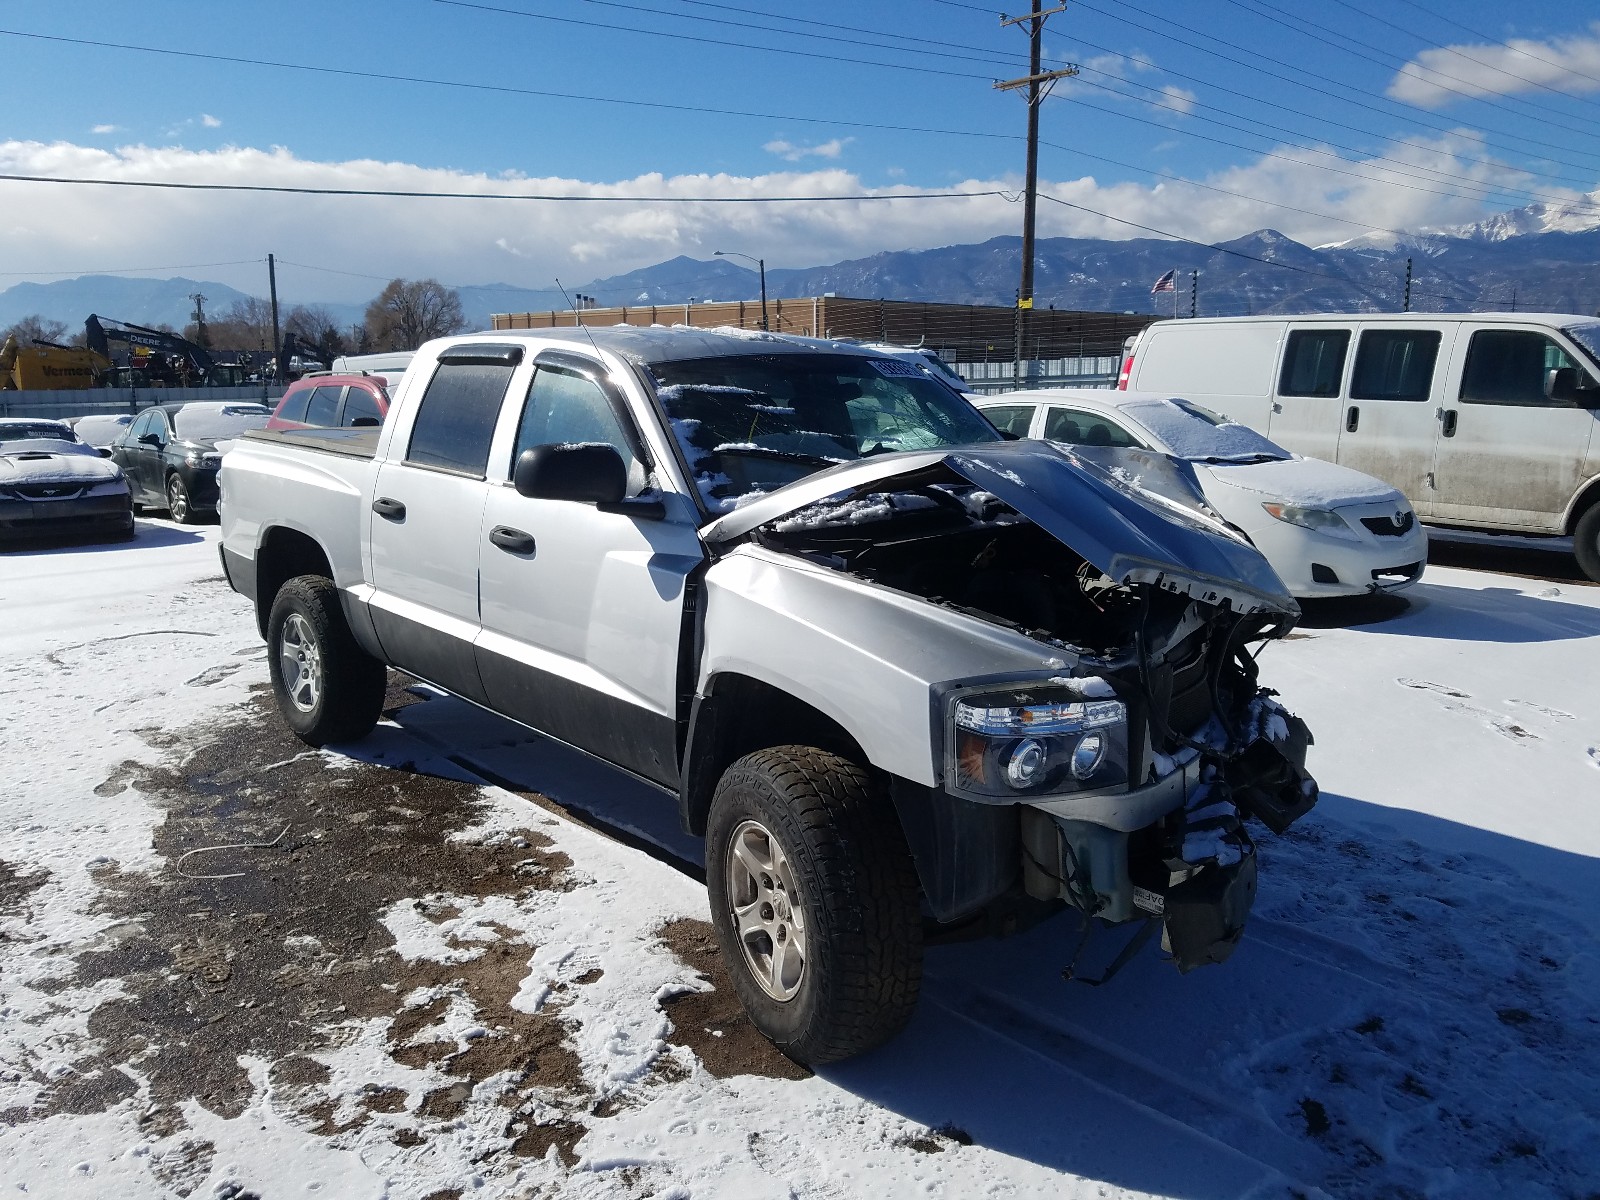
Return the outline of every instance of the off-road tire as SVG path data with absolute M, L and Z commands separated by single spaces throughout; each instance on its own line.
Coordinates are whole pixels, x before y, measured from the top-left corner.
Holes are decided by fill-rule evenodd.
M 790 1058 L 818 1066 L 860 1054 L 894 1037 L 911 1018 L 920 988 L 923 950 L 919 887 L 912 860 L 888 796 L 864 768 L 840 756 L 811 747 L 790 745 L 760 750 L 734 762 L 720 778 L 709 812 L 706 843 L 707 879 L 713 923 L 724 960 L 742 1005 L 757 1029 Z M 756 978 L 741 942 L 731 902 L 731 843 L 736 831 L 754 822 L 771 833 L 789 863 L 805 928 L 806 956 L 797 992 L 788 1000 L 775 999 Z
M 299 739 L 313 746 L 357 740 L 371 731 L 381 714 L 387 674 L 385 665 L 367 654 L 355 640 L 344 617 L 336 587 L 325 577 L 307 575 L 290 579 L 281 586 L 272 605 L 267 626 L 268 662 L 273 692 L 286 723 Z M 288 674 L 297 650 L 302 650 L 301 661 L 314 656 L 317 672 L 315 687 L 308 686 L 303 667 L 294 667 L 295 674 Z
M 187 488 L 178 474 L 174 473 L 168 476 L 166 484 L 166 496 L 168 512 L 172 520 L 183 525 L 195 524 L 198 520 Z
M 1600 582 L 1600 501 L 1596 501 L 1578 520 L 1574 533 L 1574 555 L 1581 570 L 1591 580 Z

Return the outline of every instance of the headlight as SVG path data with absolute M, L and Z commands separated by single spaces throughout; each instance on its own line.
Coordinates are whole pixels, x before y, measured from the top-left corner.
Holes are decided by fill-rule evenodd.
M 217 454 L 204 453 L 199 451 L 190 451 L 185 454 L 185 462 L 190 468 L 201 469 L 219 469 L 221 462 L 221 455 Z
M 1120 700 L 1082 697 L 1067 686 L 1050 684 L 1039 687 L 1017 685 L 959 693 L 950 699 L 947 718 L 945 778 L 947 788 L 955 794 L 988 799 L 1020 799 L 1127 785 L 1127 709 Z
M 1275 502 L 1266 502 L 1261 506 L 1268 514 L 1278 520 L 1330 535 L 1356 539 L 1355 532 L 1338 512 Z

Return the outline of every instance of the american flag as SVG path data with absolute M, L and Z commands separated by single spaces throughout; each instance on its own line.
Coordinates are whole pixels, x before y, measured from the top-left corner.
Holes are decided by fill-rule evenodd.
M 1175 292 L 1175 270 L 1170 270 L 1159 278 L 1151 288 L 1151 295 L 1163 292 Z

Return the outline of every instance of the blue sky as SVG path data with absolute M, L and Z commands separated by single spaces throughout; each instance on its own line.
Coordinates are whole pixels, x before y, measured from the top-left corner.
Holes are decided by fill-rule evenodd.
M 776 0 L 431 0 L 60 5 L 14 0 L 0 12 L 0 171 L 7 174 L 364 189 L 695 198 L 965 191 L 967 198 L 791 204 L 543 203 L 225 194 L 0 182 L 0 285 L 96 270 L 235 263 L 186 273 L 260 290 L 254 264 L 268 252 L 317 268 L 321 295 L 356 300 L 393 274 L 545 286 L 558 274 L 570 285 L 673 257 L 739 249 L 785 267 L 1017 233 L 1025 105 L 991 83 L 1026 72 L 1026 35 L 1000 25 L 997 8 L 958 0 L 780 3 Z M 1385 230 L 1446 226 L 1533 202 L 1583 204 L 1600 179 L 1600 12 L 1546 0 L 1508 6 L 1477 0 L 1075 0 L 1046 24 L 1046 66 L 1081 65 L 1042 108 L 1040 235 L 1137 237 L 1152 229 L 1210 242 L 1270 226 L 1313 245 Z

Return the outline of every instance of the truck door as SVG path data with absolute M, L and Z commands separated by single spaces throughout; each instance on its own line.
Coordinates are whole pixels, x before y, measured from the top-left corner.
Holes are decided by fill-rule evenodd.
M 1436 517 L 1478 525 L 1560 534 L 1565 510 L 1585 477 L 1585 464 L 1598 416 L 1572 399 L 1555 400 L 1546 395 L 1547 372 L 1572 369 L 1582 385 L 1589 379 L 1578 358 L 1543 329 L 1499 327 L 1473 330 L 1460 351 L 1459 386 L 1444 407 L 1436 466 Z
M 470 343 L 444 351 L 420 401 L 403 414 L 375 480 L 369 539 L 372 618 L 384 652 L 393 664 L 480 704 L 486 697 L 474 663 L 473 644 L 479 630 L 478 561 L 476 538 L 488 489 L 485 479 L 493 436 L 509 384 L 523 353 L 520 347 Z
M 1457 326 L 1453 323 L 1419 321 L 1416 326 L 1366 325 L 1360 329 L 1343 412 L 1336 462 L 1386 481 L 1406 494 L 1420 518 L 1432 515 L 1434 494 L 1430 484 L 1446 372 L 1435 369 L 1447 361 Z
M 1277 443 L 1304 456 L 1336 461 L 1344 413 L 1343 390 L 1352 332 L 1350 327 L 1304 328 L 1291 326 L 1286 339 L 1271 406 L 1270 422 L 1265 431 Z
M 616 448 L 628 466 L 630 497 L 649 486 L 648 452 L 620 391 L 599 364 L 573 353 L 541 352 L 511 447 L 496 463 L 477 542 L 482 592 L 482 630 L 477 645 L 478 667 L 492 708 L 650 779 L 671 787 L 677 780 L 677 721 L 680 703 L 679 653 L 690 577 L 704 561 L 695 508 L 688 497 L 666 491 L 664 519 L 600 510 L 593 504 L 522 497 L 510 483 L 511 471 L 520 453 L 542 444 L 605 443 Z

